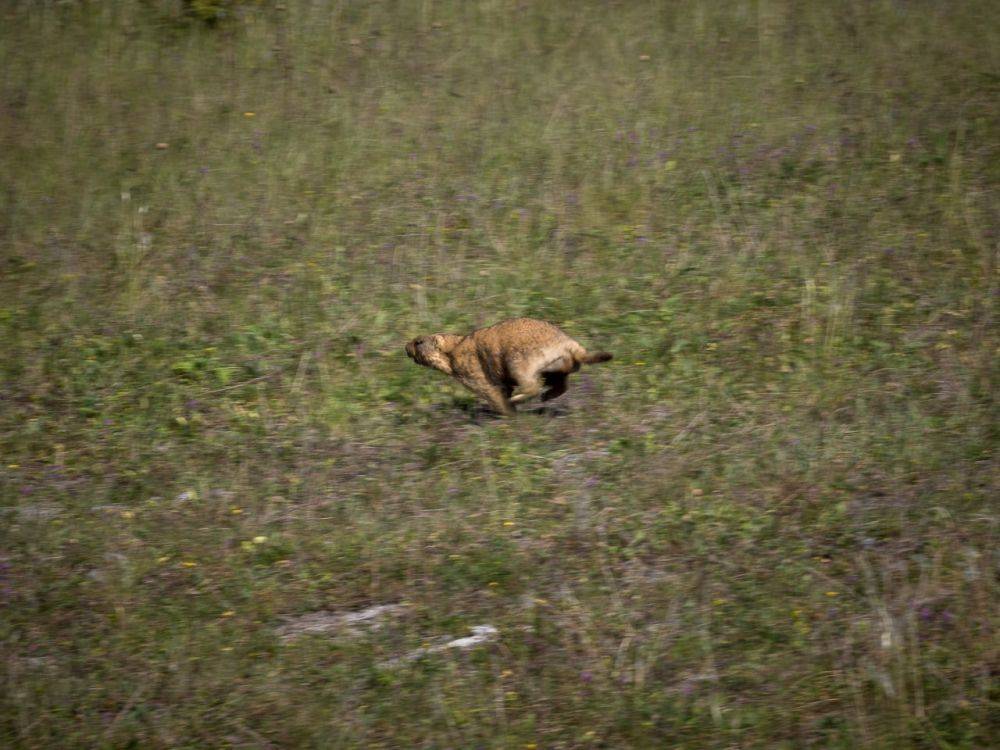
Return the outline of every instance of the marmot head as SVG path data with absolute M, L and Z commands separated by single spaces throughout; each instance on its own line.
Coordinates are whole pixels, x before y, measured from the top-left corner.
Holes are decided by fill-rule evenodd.
M 424 366 L 432 367 L 448 374 L 452 374 L 452 368 L 447 354 L 462 337 L 450 334 L 432 334 L 432 335 L 417 337 L 406 344 L 405 348 L 407 355 L 417 363 Z

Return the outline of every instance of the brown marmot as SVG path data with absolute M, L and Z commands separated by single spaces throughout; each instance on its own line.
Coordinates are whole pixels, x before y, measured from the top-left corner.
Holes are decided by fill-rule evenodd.
M 462 384 L 483 398 L 501 414 L 509 416 L 515 413 L 515 404 L 541 394 L 542 402 L 554 399 L 566 391 L 569 374 L 577 371 L 581 365 L 612 360 L 612 354 L 605 352 L 590 353 L 581 345 L 551 323 L 531 318 L 516 318 L 506 320 L 463 336 L 452 334 L 433 334 L 416 338 L 405 345 L 407 355 L 419 364 L 437 369 L 455 378 Z

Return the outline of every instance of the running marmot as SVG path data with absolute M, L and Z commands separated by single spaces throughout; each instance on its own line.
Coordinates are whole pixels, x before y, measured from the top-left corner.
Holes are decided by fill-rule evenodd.
M 450 334 L 433 334 L 412 339 L 405 347 L 407 355 L 417 363 L 446 373 L 483 398 L 501 414 L 509 416 L 515 413 L 515 404 L 540 394 L 543 402 L 553 399 L 566 392 L 568 375 L 578 370 L 581 364 L 605 362 L 613 358 L 606 352 L 588 353 L 586 349 L 554 325 L 544 321 L 527 318 L 517 318 L 503 321 L 492 326 L 476 330 L 465 336 Z

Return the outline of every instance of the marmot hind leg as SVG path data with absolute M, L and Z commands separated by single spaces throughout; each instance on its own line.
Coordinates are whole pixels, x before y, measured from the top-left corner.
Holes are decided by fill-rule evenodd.
M 548 372 L 543 375 L 544 382 L 546 387 L 541 396 L 541 400 L 544 402 L 557 398 L 566 392 L 568 384 L 568 373 L 558 372 Z
M 542 392 L 543 385 L 542 374 L 536 369 L 522 366 L 514 371 L 512 374 L 517 384 L 513 394 L 510 399 L 511 403 L 518 403 L 536 396 Z
M 511 404 L 519 403 L 539 395 L 542 391 L 542 380 L 537 377 L 527 383 L 519 385 L 510 399 Z

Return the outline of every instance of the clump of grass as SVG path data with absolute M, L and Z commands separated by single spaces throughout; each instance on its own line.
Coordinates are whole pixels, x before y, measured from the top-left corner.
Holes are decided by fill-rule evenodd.
M 710 4 L 246 4 L 214 26 L 178 23 L 183 3 L 12 4 L 0 24 L 0 264 L 0 514 L 1 736 L 5 747 L 353 746 L 390 747 L 986 747 L 997 731 L 996 440 L 997 149 L 995 4 Z M 583 373 L 557 412 L 491 420 L 452 384 L 408 363 L 400 347 L 415 332 L 468 329 L 512 314 L 545 317 L 617 355 L 606 368 Z M 351 637 L 280 638 L 281 623 L 312 612 L 357 612 L 382 603 L 406 606 L 394 626 Z M 396 657 L 465 634 L 483 622 L 499 629 L 499 641 L 469 652 L 445 651 L 387 670 Z

